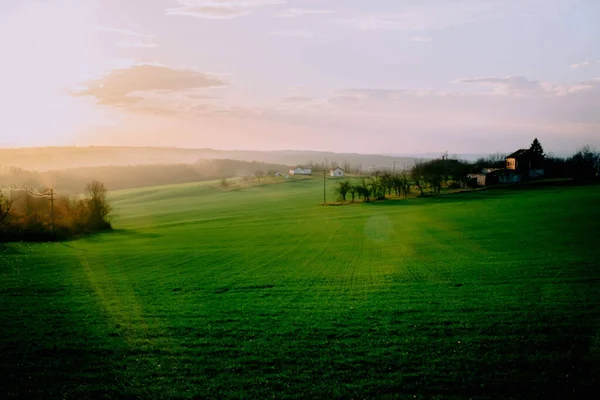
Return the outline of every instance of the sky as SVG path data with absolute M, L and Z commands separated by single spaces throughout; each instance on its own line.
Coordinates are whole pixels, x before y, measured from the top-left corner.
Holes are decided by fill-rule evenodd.
M 586 144 L 600 148 L 600 21 L 600 1 L 594 0 L 1 0 L 0 5 L 0 48 L 3 54 L 0 66 L 0 147 L 79 145 L 173 146 L 180 147 L 261 150 L 293 149 L 367 153 L 400 154 L 450 151 L 455 154 L 508 152 L 528 146 L 537 136 L 548 153 L 567 154 Z

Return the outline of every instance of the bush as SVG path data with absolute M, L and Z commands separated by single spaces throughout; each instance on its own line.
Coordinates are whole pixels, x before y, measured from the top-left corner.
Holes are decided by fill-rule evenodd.
M 64 196 L 50 200 L 49 196 L 34 196 L 28 195 L 24 192 L 9 203 L 4 196 L 0 196 L 0 242 L 15 241 L 46 241 L 67 239 L 82 234 L 111 229 L 110 218 L 111 208 L 107 200 L 107 190 L 103 183 L 95 181 L 87 185 L 84 198 Z

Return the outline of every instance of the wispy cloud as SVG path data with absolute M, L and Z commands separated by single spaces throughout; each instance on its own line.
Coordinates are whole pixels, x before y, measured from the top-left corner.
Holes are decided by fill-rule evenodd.
M 292 8 L 294 9 L 290 9 L 284 10 L 276 14 L 277 17 L 288 18 L 299 17 L 313 15 L 329 15 L 337 13 L 332 10 L 305 9 L 298 9 Z
M 296 104 L 301 103 L 309 103 L 313 101 L 314 100 L 313 98 L 309 96 L 297 95 L 291 95 L 293 96 L 288 96 L 282 99 L 281 102 L 286 103 L 292 103 Z
M 110 33 L 123 35 L 141 38 L 151 38 L 154 36 L 152 35 L 144 34 L 132 31 L 113 27 L 105 26 L 97 26 L 96 28 L 98 31 Z
M 481 77 L 461 79 L 455 81 L 455 83 L 464 84 L 475 84 L 477 85 L 491 87 L 493 90 L 492 94 L 503 95 L 510 95 L 519 96 L 526 95 L 557 94 L 557 87 L 550 84 L 538 81 L 533 81 L 521 76 L 505 76 L 501 77 Z
M 501 18 L 511 15 L 523 16 L 532 10 L 539 10 L 540 0 L 490 0 L 486 1 L 474 0 L 447 0 L 441 1 L 425 0 L 402 5 L 397 12 L 380 12 L 364 13 L 342 18 L 332 19 L 332 23 L 350 28 L 367 31 L 386 30 L 411 31 L 423 31 L 444 29 L 453 26 L 479 22 Z
M 270 32 L 271 35 L 289 37 L 298 38 L 302 38 L 306 39 L 315 38 L 316 36 L 313 32 L 306 30 L 278 30 Z
M 433 38 L 430 37 L 416 36 L 409 39 L 414 42 L 429 42 L 433 41 Z
M 475 84 L 492 88 L 492 92 L 488 94 L 518 97 L 553 97 L 569 95 L 577 93 L 594 92 L 600 93 L 600 79 L 593 79 L 585 81 L 572 85 L 559 85 L 541 81 L 530 80 L 521 76 L 507 76 L 503 77 L 490 77 L 461 79 L 454 82 L 461 84 Z
M 584 61 L 584 62 L 573 64 L 572 63 L 571 68 L 576 69 L 589 66 L 592 64 L 588 61 Z
M 125 40 L 118 43 L 119 48 L 120 47 L 137 48 L 156 48 L 158 44 L 139 39 L 134 39 L 132 40 Z
M 112 34 L 126 36 L 130 37 L 132 39 L 123 40 L 117 43 L 118 47 L 141 48 L 153 48 L 157 47 L 157 44 L 153 42 L 154 36 L 152 35 L 144 34 L 129 30 L 122 29 L 113 27 L 103 26 L 98 26 L 95 28 L 99 31 Z
M 231 19 L 251 14 L 257 8 L 268 5 L 285 4 L 287 0 L 176 0 L 180 7 L 166 9 L 166 14 L 170 16 L 187 16 L 199 18 L 216 19 Z

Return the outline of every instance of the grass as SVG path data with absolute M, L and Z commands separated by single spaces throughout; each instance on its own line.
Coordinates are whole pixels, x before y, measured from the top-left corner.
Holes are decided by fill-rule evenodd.
M 251 187 L 240 191 L 219 191 L 213 182 L 114 192 L 111 197 L 117 213 L 114 232 L 67 243 L 6 245 L 0 248 L 0 398 L 154 398 L 159 399 L 336 398 L 485 399 L 508 398 L 583 398 L 600 388 L 600 307 L 599 186 L 539 188 L 535 190 L 488 190 L 429 198 L 362 204 L 351 207 L 322 207 L 322 182 L 318 179 Z

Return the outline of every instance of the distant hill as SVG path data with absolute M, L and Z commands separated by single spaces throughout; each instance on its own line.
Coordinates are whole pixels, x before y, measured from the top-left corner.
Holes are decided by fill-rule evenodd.
M 221 179 L 225 178 L 249 176 L 259 171 L 264 173 L 287 172 L 287 166 L 278 164 L 221 159 L 216 160 L 201 160 L 193 164 L 163 164 L 128 166 L 106 166 L 71 168 L 62 170 L 40 171 L 25 170 L 18 168 L 6 168 L 0 172 L 0 184 L 13 184 L 38 188 L 54 188 L 58 193 L 71 192 L 82 192 L 86 185 L 93 180 L 103 181 L 110 190 L 115 190 L 173 184 L 187 183 Z
M 395 161 L 397 167 L 411 166 L 416 158 L 411 157 L 369 154 L 343 153 L 286 150 L 282 151 L 257 151 L 201 149 L 191 149 L 164 147 L 92 147 L 48 147 L 26 148 L 0 148 L 0 166 L 13 166 L 29 170 L 59 170 L 71 168 L 107 166 L 120 166 L 150 164 L 190 164 L 202 159 L 225 159 L 262 162 L 289 166 L 313 163 L 321 163 L 326 159 L 330 162 L 334 162 L 340 165 L 348 164 L 355 168 L 360 165 L 365 172 L 374 167 L 391 167 Z

